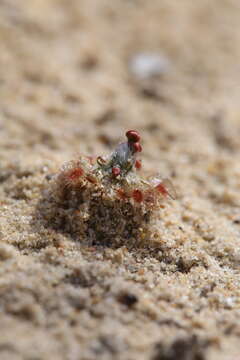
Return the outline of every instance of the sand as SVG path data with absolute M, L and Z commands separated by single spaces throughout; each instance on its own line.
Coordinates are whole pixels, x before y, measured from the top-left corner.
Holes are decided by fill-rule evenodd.
M 240 136 L 239 78 L 240 74 L 240 35 L 239 31 L 240 3 L 236 0 L 180 0 L 137 1 L 41 0 L 1 0 L 0 5 L 0 201 L 1 205 L 0 228 L 0 359 L 22 359 L 35 360 L 56 359 L 79 360 L 108 359 L 131 360 L 237 360 L 240 356 L 239 340 L 240 334 L 240 213 Z M 109 243 L 89 243 L 69 232 L 45 226 L 39 214 L 39 205 L 49 190 L 51 179 L 64 162 L 75 158 L 78 153 L 89 155 L 106 155 L 123 139 L 125 131 L 132 128 L 140 131 L 143 141 L 142 161 L 145 171 L 156 172 L 171 179 L 179 194 L 178 200 L 165 202 L 165 208 L 160 208 L 155 242 L 147 241 L 139 247 L 137 239 L 132 238 L 132 246 L 121 244 L 113 237 Z M 129 64 L 134 57 L 141 53 L 156 54 L 166 60 L 170 66 L 163 67 L 162 74 L 143 79 L 132 73 Z

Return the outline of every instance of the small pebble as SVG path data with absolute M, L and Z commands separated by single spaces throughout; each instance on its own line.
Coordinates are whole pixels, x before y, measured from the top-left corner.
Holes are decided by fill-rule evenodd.
M 10 258 L 14 258 L 16 256 L 17 252 L 14 247 L 8 244 L 2 243 L 0 245 L 0 261 L 4 261 L 10 259 Z
M 131 293 L 127 293 L 123 292 L 125 293 L 120 294 L 119 298 L 119 302 L 120 302 L 125 305 L 129 307 L 131 307 L 137 303 L 138 301 L 138 300 L 137 296 Z

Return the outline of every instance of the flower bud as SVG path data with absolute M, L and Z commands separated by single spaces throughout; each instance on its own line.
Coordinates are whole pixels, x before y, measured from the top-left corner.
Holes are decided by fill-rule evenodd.
M 139 142 L 140 140 L 140 136 L 138 132 L 134 130 L 130 130 L 126 132 L 126 136 L 128 139 L 128 141 L 135 143 Z
M 141 152 L 142 151 L 142 147 L 140 143 L 139 142 L 135 142 L 133 145 L 133 149 L 134 153 L 137 152 Z

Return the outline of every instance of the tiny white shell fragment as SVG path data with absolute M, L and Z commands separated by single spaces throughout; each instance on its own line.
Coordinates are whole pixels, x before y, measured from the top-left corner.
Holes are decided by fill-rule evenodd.
M 132 73 L 136 78 L 141 80 L 153 77 L 162 75 L 168 71 L 170 66 L 170 63 L 166 56 L 160 54 L 154 53 L 139 53 L 134 56 L 130 61 L 130 62 L 129 66 Z

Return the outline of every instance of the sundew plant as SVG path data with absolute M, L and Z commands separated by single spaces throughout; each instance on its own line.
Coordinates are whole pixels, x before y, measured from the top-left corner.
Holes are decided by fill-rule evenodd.
M 120 143 L 109 156 L 100 156 L 96 157 L 82 156 L 65 164 L 54 179 L 48 197 L 48 215 L 53 227 L 67 233 L 81 241 L 93 244 L 117 246 L 131 242 L 133 244 L 140 242 L 151 236 L 151 229 L 152 223 L 158 214 L 164 201 L 169 198 L 176 199 L 176 194 L 174 188 L 170 181 L 157 176 L 146 177 L 142 176 L 142 163 L 138 156 L 142 151 L 141 138 L 138 132 L 130 129 L 126 134 L 127 141 Z

